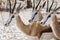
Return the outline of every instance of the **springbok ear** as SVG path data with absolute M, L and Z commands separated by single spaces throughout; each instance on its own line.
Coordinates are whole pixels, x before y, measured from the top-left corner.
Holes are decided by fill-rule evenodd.
M 55 24 L 57 22 L 57 18 L 55 14 L 54 14 L 52 19 Z

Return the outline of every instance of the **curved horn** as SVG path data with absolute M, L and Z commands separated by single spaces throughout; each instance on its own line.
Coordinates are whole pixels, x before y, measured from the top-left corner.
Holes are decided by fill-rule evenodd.
M 22 9 L 24 6 L 25 5 L 21 6 L 21 3 L 20 3 L 16 10 L 17 12 L 21 11 L 19 10 Z
M 59 6 L 58 9 L 57 7 L 55 11 L 59 10 L 60 8 Z
M 48 12 L 49 8 L 48 9 L 49 4 L 49 0 L 47 0 L 47 7 L 46 12 Z
M 52 3 L 49 9 L 49 13 L 53 5 L 54 1 L 55 0 L 52 0 Z
M 33 0 L 33 11 L 35 8 L 35 0 Z
M 42 0 L 39 0 L 39 2 L 36 7 L 35 9 L 37 9 L 41 1 Z
M 42 6 L 43 9 L 46 3 L 46 1 L 45 1 Z
M 19 11 L 20 9 L 21 4 L 20 2 L 19 6 L 18 6 L 16 11 Z
M 9 2 L 10 9 L 9 7 L 10 10 L 10 14 L 12 9 L 11 8 L 11 4 L 10 0 L 8 0 Z
M 43 5 L 40 6 L 39 9 L 42 7 L 43 9 L 46 3 L 46 0 L 43 4 Z M 39 10 L 38 9 L 38 11 L 39 11 Z
M 13 13 L 16 6 L 16 0 L 15 0 L 14 7 L 13 5 L 12 13 Z

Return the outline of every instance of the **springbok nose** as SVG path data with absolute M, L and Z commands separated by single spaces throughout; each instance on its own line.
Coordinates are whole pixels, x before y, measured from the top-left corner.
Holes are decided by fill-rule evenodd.
M 42 22 L 40 23 L 44 25 L 45 23 L 46 22 Z
M 8 25 L 9 24 L 5 24 L 3 25 L 7 27 Z
M 29 21 L 30 22 L 32 22 L 31 18 Z

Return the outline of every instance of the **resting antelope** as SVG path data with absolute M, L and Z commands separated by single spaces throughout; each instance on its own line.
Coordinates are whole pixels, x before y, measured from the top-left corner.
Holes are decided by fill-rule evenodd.
M 57 2 L 53 1 L 55 0 L 52 0 L 52 3 L 49 8 L 49 2 L 48 4 L 49 0 L 47 0 L 47 6 L 46 13 L 44 14 L 46 14 L 44 18 L 43 16 L 43 18 L 40 22 L 41 24 L 45 24 L 47 20 L 47 19 L 51 17 L 52 12 L 55 12 L 53 11 L 56 7 L 57 6 Z M 53 10 L 52 8 L 52 7 L 54 3 L 55 2 L 55 8 Z
M 54 9 L 53 8 L 52 12 L 50 11 L 47 16 L 46 16 L 42 19 L 43 20 L 39 22 L 42 24 L 45 24 L 50 17 L 52 17 L 52 24 L 51 22 L 50 26 L 54 35 L 57 39 L 60 39 L 60 18 L 58 17 L 60 14 L 57 13 L 59 12 L 60 13 L 58 10 L 60 9 L 60 7 L 57 8 L 57 4 Z M 48 9 L 49 11 L 49 8 Z
M 44 7 L 46 3 L 46 1 L 44 1 L 44 2 L 41 6 L 40 3 L 41 5 L 41 0 L 39 0 L 39 2 L 36 6 L 35 1 L 36 0 L 33 0 L 33 7 L 32 16 L 30 20 L 28 21 L 31 22 L 32 22 L 35 16 L 35 14 L 36 16 L 38 12 L 39 20 L 41 20 L 43 18 L 39 16 L 41 16 L 41 14 L 40 11 L 39 13 L 40 9 L 44 8 Z
M 52 22 L 51 24 L 50 22 L 50 26 L 53 33 L 56 38 L 60 40 L 60 16 L 59 18 L 60 14 L 56 14 L 59 13 L 54 10 L 54 12 L 51 12 L 54 14 L 51 14 Z M 60 7 L 58 8 L 59 10 L 60 8 Z M 49 19 L 48 17 L 47 21 Z

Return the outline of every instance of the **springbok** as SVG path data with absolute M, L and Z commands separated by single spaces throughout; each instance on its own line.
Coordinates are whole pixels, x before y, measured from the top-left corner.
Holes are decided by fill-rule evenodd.
M 49 0 L 47 0 L 47 6 L 46 13 L 44 14 L 48 14 L 39 22 L 42 24 L 46 24 L 44 23 L 48 20 L 47 19 L 51 17 L 51 13 L 54 11 L 51 12 L 52 9 L 53 11 L 52 7 L 54 3 L 54 0 L 52 0 L 52 3 L 50 7 L 49 6 Z M 55 7 L 57 5 L 57 1 L 56 3 Z
M 50 24 L 50 26 L 55 37 L 58 39 L 60 39 L 60 31 L 59 30 L 60 30 L 60 18 L 59 18 L 59 14 L 60 12 L 58 11 L 60 9 L 60 7 L 57 8 L 57 4 L 55 5 L 55 8 L 52 10 L 52 12 L 50 10 L 47 16 L 45 16 L 42 20 L 44 21 L 40 21 L 41 24 L 45 24 L 46 22 L 49 18 L 52 17 L 52 23 Z M 49 10 L 49 7 L 48 10 Z M 50 9 L 51 10 L 51 9 Z
M 37 16 L 41 16 L 41 13 L 39 12 L 42 7 L 43 9 L 46 3 L 46 1 L 43 1 L 45 2 L 41 5 L 40 6 L 41 0 L 39 0 L 39 2 L 36 6 L 35 4 L 35 0 L 33 0 L 33 7 L 32 16 L 30 20 L 28 21 L 31 22 L 32 22 L 34 18 L 37 14 L 38 12 L 39 15 Z M 41 17 L 38 19 L 41 20 L 43 18 Z
M 53 15 L 52 22 L 53 20 L 51 28 L 55 37 L 58 39 L 60 39 L 60 21 L 58 21 L 58 19 L 56 15 Z
M 55 11 L 51 12 L 54 14 L 51 14 L 52 22 L 50 25 L 52 31 L 55 37 L 59 40 L 60 40 L 60 16 L 59 18 L 60 14 L 57 13 L 60 13 L 60 12 L 56 10 L 60 9 L 60 7 L 57 8 L 53 10 Z M 47 21 L 49 19 L 48 17 Z

